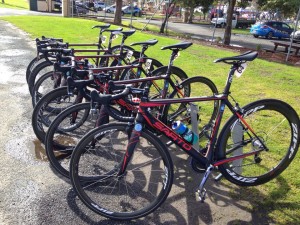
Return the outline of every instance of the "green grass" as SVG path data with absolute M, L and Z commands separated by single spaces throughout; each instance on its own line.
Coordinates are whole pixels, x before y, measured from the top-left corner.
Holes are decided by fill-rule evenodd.
M 250 35 L 250 31 L 248 27 L 248 29 L 237 28 L 233 28 L 235 29 L 232 29 L 232 33 L 235 34 L 239 34 Z
M 276 224 L 300 224 L 300 179 L 298 166 L 300 163 L 300 157 L 296 156 L 289 168 L 280 176 L 272 181 L 262 186 L 247 188 L 240 188 L 230 184 L 231 194 L 234 199 L 239 199 L 247 201 L 250 205 L 246 210 L 256 215 L 262 213 Z M 300 71 L 299 67 L 276 63 L 261 59 L 257 59 L 249 64 L 247 70 L 240 78 L 234 78 L 231 90 L 233 97 L 242 105 L 243 105 L 255 100 L 265 98 L 276 98 L 285 101 L 293 106 L 299 114 L 300 110 Z M 32 39 L 42 36 L 61 37 L 67 42 L 88 43 L 97 41 L 98 31 L 90 27 L 100 23 L 95 21 L 71 18 L 31 16 L 18 16 L 14 17 L 2 17 L 1 19 L 6 20 L 29 33 Z M 217 85 L 218 89 L 222 91 L 230 66 L 222 63 L 213 63 L 214 59 L 239 54 L 236 52 L 220 50 L 213 47 L 195 44 L 186 50 L 181 52 L 179 57 L 173 64 L 184 70 L 190 77 L 200 75 L 210 78 Z M 146 53 L 149 57 L 154 57 L 164 64 L 168 63 L 170 52 L 167 50 L 163 51 L 159 49 L 163 46 L 178 43 L 178 40 L 162 36 L 156 36 L 151 33 L 142 33 L 139 31 L 127 39 L 126 43 L 129 44 L 133 42 L 142 41 L 155 38 L 159 40 L 158 44 L 148 49 Z M 120 44 L 120 38 L 117 38 L 113 44 Z
M 6 8 L 23 9 L 29 9 L 29 5 L 28 0 L 5 0 L 5 2 L 3 5 L 1 0 L 0 4 L 0 8 Z

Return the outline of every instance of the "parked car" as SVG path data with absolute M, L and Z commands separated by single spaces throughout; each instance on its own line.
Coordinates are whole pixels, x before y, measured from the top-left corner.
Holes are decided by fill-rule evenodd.
M 259 22 L 252 26 L 250 30 L 250 33 L 256 38 L 260 36 L 267 37 L 265 38 L 271 39 L 274 37 L 281 39 L 282 38 L 290 38 L 290 36 L 293 31 L 293 29 L 287 24 L 283 22 L 273 21 L 269 21 L 265 22 Z
M 75 6 L 74 10 L 75 8 L 75 12 L 73 13 L 82 14 L 87 14 L 89 10 L 87 6 L 86 5 L 82 3 L 76 2 Z
M 132 12 L 133 16 L 140 16 L 142 12 L 142 10 L 136 6 L 126 6 L 122 7 L 122 15 L 127 14 L 131 14 Z
M 254 19 L 250 19 L 239 17 L 235 14 L 233 14 L 232 21 L 232 27 L 235 28 L 243 28 L 245 29 L 251 26 L 251 25 L 256 23 L 256 20 Z M 227 17 L 226 13 L 224 17 L 214 18 L 211 21 L 212 24 L 217 27 L 222 27 L 223 29 L 226 25 Z
M 292 36 L 295 41 L 300 41 L 300 30 L 298 31 L 292 32 L 290 36 L 290 38 L 292 38 Z
M 54 9 L 56 9 L 60 11 L 62 10 L 62 1 L 60 0 L 55 0 L 54 3 Z
M 102 11 L 106 6 L 104 2 L 94 2 L 94 8 L 98 11 Z
M 116 9 L 116 6 L 114 5 L 110 5 L 112 6 L 108 6 L 103 9 L 108 13 L 115 13 Z

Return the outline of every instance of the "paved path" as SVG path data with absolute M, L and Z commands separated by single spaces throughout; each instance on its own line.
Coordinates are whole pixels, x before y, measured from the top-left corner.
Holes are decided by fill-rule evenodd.
M 30 97 L 25 79 L 26 66 L 35 55 L 35 51 L 32 40 L 24 33 L 0 18 L 0 65 L 1 69 L 0 84 L 0 106 L 1 110 L 0 117 L 1 124 L 0 129 L 0 165 L 1 171 L 0 194 L 0 225 L 36 225 L 45 224 L 49 225 L 66 224 L 134 224 L 138 225 L 161 224 L 174 224 L 187 225 L 210 224 L 268 224 L 264 214 L 252 214 L 251 209 L 253 205 L 242 197 L 238 200 L 231 199 L 232 190 L 239 191 L 238 187 L 225 185 L 220 182 L 209 180 L 207 185 L 208 197 L 204 204 L 200 203 L 194 191 L 198 185 L 202 175 L 192 171 L 184 155 L 173 147 L 170 151 L 175 163 L 175 181 L 171 192 L 165 203 L 156 211 L 145 218 L 125 223 L 110 221 L 94 213 L 85 207 L 75 196 L 69 181 L 60 179 L 50 168 L 45 155 L 43 147 L 35 137 L 31 128 L 31 115 L 32 111 Z
M 168 25 L 168 29 L 172 30 L 176 32 L 188 34 L 194 38 L 205 40 L 211 40 L 213 36 L 214 31 L 214 27 L 210 25 L 189 24 L 169 22 Z M 267 48 L 271 49 L 275 46 L 269 40 L 262 38 L 255 38 L 251 35 L 233 34 L 231 38 L 231 44 L 234 45 L 241 46 L 256 50 L 258 45 L 261 45 L 262 48 Z M 224 36 L 224 29 L 218 28 L 216 28 L 215 31 L 214 38 L 218 37 L 223 38 Z M 156 20 L 152 20 L 151 19 L 150 24 L 161 25 L 161 21 Z M 149 20 L 140 20 L 138 19 L 139 22 L 142 22 L 146 24 Z

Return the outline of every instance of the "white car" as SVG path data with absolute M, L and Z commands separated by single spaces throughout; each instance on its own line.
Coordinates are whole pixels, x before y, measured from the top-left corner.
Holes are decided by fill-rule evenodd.
M 96 2 L 94 3 L 94 7 L 97 11 L 101 11 L 106 8 L 106 6 L 104 2 Z
M 290 36 L 292 38 L 293 37 L 294 38 L 294 40 L 300 41 L 300 30 L 297 31 L 295 33 L 293 31 Z M 294 36 L 294 37 L 293 36 Z
M 104 10 L 108 13 L 115 13 L 116 9 L 116 6 L 114 5 L 110 5 L 112 6 L 105 7 Z

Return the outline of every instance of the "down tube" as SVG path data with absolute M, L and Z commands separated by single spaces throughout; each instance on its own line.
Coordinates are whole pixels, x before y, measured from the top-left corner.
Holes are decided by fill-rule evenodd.
M 119 176 L 123 174 L 126 170 L 128 164 L 133 154 L 134 150 L 136 146 L 139 141 L 139 139 L 141 135 L 142 128 L 142 124 L 140 123 L 136 123 L 130 135 L 130 136 L 127 147 L 126 146 L 126 151 L 122 161 L 122 164 L 118 174 Z
M 201 163 L 202 165 L 207 166 L 207 159 L 194 148 L 193 148 L 192 144 L 189 143 L 162 122 L 158 119 L 154 117 L 149 113 L 146 111 L 140 111 L 147 122 L 147 124 L 153 127 L 157 130 L 161 132 L 169 139 L 183 150 L 189 155 Z

